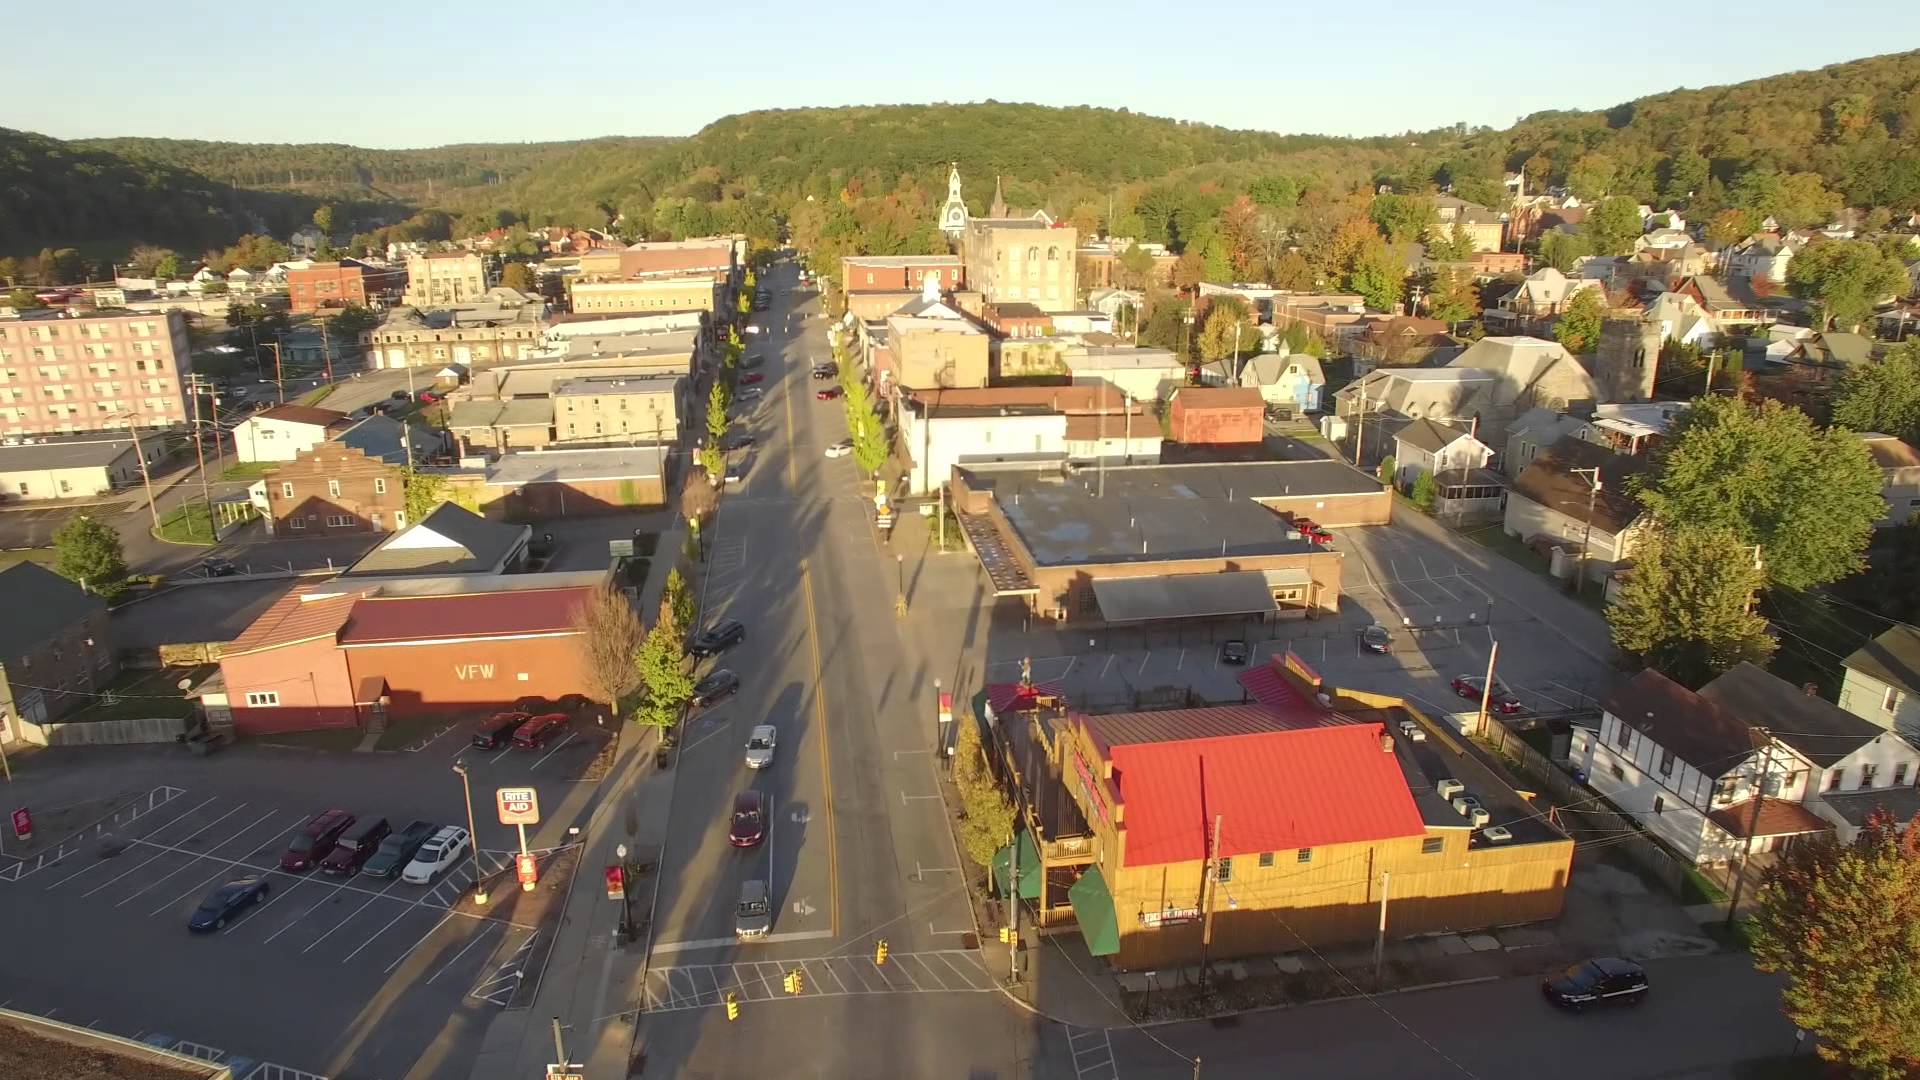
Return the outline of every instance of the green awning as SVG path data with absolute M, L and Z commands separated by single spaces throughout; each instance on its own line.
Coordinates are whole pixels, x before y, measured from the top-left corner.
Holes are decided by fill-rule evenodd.
M 1119 951 L 1118 925 L 1111 894 L 1097 866 L 1088 868 L 1069 890 L 1069 897 L 1085 944 L 1090 954 L 1097 956 L 1113 955 Z
M 1042 870 L 1038 853 L 1030 832 L 1022 829 L 1018 834 L 1019 852 L 1019 896 L 1028 900 L 1039 900 L 1041 893 L 1041 876 Z M 1010 866 L 1014 845 L 1011 843 L 1002 847 L 995 855 L 993 861 L 993 877 L 999 893 L 1002 897 L 1010 895 L 1011 889 L 1009 882 Z

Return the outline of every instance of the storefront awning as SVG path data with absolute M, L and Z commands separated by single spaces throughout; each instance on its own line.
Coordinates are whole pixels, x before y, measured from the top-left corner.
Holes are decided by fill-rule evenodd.
M 1069 897 L 1085 944 L 1090 954 L 1096 956 L 1114 955 L 1119 949 L 1118 924 L 1111 894 L 1098 867 L 1089 867 L 1069 890 Z
M 1019 853 L 1019 897 L 1029 900 L 1038 900 L 1041 894 L 1041 867 L 1038 852 L 1029 830 L 1022 830 L 1018 833 Z M 995 855 L 993 861 L 993 877 L 1000 895 L 1004 897 L 1011 894 L 1010 875 L 1014 845 L 1011 843 L 1002 847 Z
M 1152 620 L 1270 614 L 1277 610 L 1266 571 L 1234 571 L 1218 573 L 1154 577 L 1094 579 L 1091 584 L 1103 619 L 1110 623 L 1137 622 Z

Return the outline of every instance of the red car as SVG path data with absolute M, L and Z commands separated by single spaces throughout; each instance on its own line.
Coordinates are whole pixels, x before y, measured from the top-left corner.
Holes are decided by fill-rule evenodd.
M 745 385 L 754 385 L 762 382 L 765 377 L 764 373 L 756 371 L 749 371 L 741 376 L 739 380 L 740 384 Z
M 1503 715 L 1511 715 L 1522 711 L 1522 703 L 1496 681 L 1491 694 L 1487 696 L 1489 708 Z M 1477 703 L 1481 700 L 1486 681 L 1482 676 L 1460 675 L 1452 679 L 1451 686 L 1457 695 Z
M 513 734 L 512 743 L 515 748 L 532 749 L 538 747 L 566 726 L 568 717 L 561 713 L 550 713 L 535 717 L 523 723 Z
M 287 872 L 303 872 L 330 855 L 343 833 L 355 824 L 356 816 L 344 810 L 335 809 L 324 812 L 313 819 L 295 836 L 279 860 L 280 869 Z
M 762 843 L 765 837 L 765 799 L 761 791 L 749 790 L 737 794 L 733 804 L 729 829 L 729 843 L 736 848 L 754 847 Z
M 1319 546 L 1325 546 L 1330 543 L 1332 538 L 1331 533 L 1309 518 L 1295 518 L 1292 523 L 1294 528 L 1298 531 L 1310 542 Z
M 835 400 L 841 396 L 842 392 L 841 388 L 837 387 L 829 387 L 818 390 L 815 395 L 818 400 L 827 401 Z

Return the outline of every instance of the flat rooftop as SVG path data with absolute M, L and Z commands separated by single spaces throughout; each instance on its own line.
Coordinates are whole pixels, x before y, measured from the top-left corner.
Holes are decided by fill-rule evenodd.
M 623 394 L 647 394 L 673 391 L 684 376 L 671 372 L 650 372 L 630 375 L 615 374 L 588 376 L 571 379 L 557 384 L 553 390 L 554 396 L 585 395 L 605 396 Z
M 134 442 L 131 437 L 94 436 L 70 439 L 50 437 L 34 437 L 12 444 L 0 445 L 0 472 L 65 469 L 110 466 L 122 456 L 133 452 Z
M 1401 731 L 1400 724 L 1414 718 L 1405 708 L 1397 706 L 1380 709 L 1341 709 L 1338 714 L 1350 720 L 1384 723 L 1395 741 L 1395 754 L 1425 824 L 1442 828 L 1470 828 L 1470 822 L 1437 792 L 1442 779 L 1455 779 L 1463 785 L 1463 794 L 1475 797 L 1489 813 L 1488 826 L 1504 826 L 1513 836 L 1502 844 L 1541 843 L 1565 839 L 1565 834 L 1546 821 L 1546 806 L 1529 803 L 1487 766 L 1472 755 L 1447 744 L 1452 735 L 1427 729 L 1424 740 L 1413 742 Z M 1470 841 L 1474 848 L 1493 846 L 1478 829 Z

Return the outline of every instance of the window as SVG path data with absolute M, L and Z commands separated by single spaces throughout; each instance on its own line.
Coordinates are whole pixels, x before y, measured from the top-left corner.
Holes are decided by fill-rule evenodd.
M 355 522 L 354 516 L 349 515 L 331 514 L 326 517 L 326 523 L 329 528 L 338 528 L 351 527 Z
M 1869 763 L 1861 765 L 1861 777 L 1859 786 L 1861 790 L 1871 789 L 1874 785 L 1878 769 L 1878 764 Z
M 1842 780 L 1843 770 L 1837 769 L 1833 769 L 1828 775 L 1823 791 L 1833 791 L 1838 789 Z
M 1908 763 L 1904 762 L 1896 763 L 1892 778 L 1892 786 L 1897 787 L 1904 786 L 1906 782 L 1908 771 Z
M 1653 803 L 1653 811 L 1655 815 L 1661 815 L 1664 811 L 1664 798 L 1661 796 L 1655 796 Z
M 329 497 L 336 498 L 340 497 L 341 493 L 340 484 L 338 480 L 331 479 L 327 481 Z
M 1674 763 L 1674 753 L 1670 750 L 1663 749 L 1659 759 L 1658 766 L 1660 774 L 1664 777 L 1670 777 L 1673 771 Z
M 1296 862 L 1300 864 L 1306 864 L 1311 863 L 1313 855 L 1313 849 L 1309 847 L 1298 849 L 1296 853 Z
M 287 523 L 289 528 L 297 531 L 306 529 L 307 525 L 306 520 L 302 517 L 296 516 L 289 519 Z
M 1274 864 L 1274 852 L 1262 852 L 1258 858 L 1258 866 L 1262 868 L 1271 868 Z
M 1615 720 L 1615 746 L 1624 749 L 1628 749 L 1631 739 L 1631 730 L 1621 721 Z
M 1054 246 L 1050 246 L 1047 250 L 1047 258 L 1050 262 L 1058 260 L 1058 248 Z
M 1232 857 L 1223 857 L 1218 860 L 1215 871 L 1215 881 L 1221 883 L 1230 882 L 1232 877 Z
M 1610 764 L 1610 770 L 1613 776 L 1617 780 L 1625 781 L 1625 773 L 1623 768 L 1619 763 L 1615 762 Z
M 277 692 L 247 692 L 246 700 L 248 707 L 277 707 L 279 703 Z
M 283 498 L 290 499 L 294 497 L 294 483 L 283 481 L 281 485 L 281 494 Z
M 1421 854 L 1437 854 L 1442 852 L 1444 847 L 1444 837 L 1427 837 L 1422 840 Z
M 387 487 L 385 478 L 376 478 L 374 481 L 374 493 L 377 495 L 382 495 L 386 493 Z
M 1890 686 L 1884 693 L 1881 707 L 1884 712 L 1896 712 L 1904 702 L 1904 692 Z

